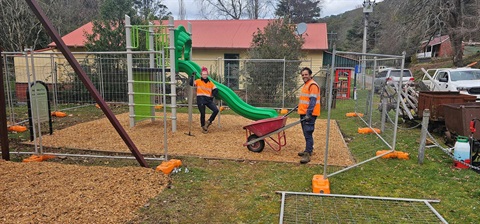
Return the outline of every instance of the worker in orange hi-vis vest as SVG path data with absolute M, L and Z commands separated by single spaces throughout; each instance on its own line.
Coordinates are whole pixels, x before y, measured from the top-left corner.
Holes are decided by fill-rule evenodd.
M 208 75 L 208 71 L 206 67 L 202 67 L 201 75 L 200 79 L 193 80 L 195 75 L 195 73 L 191 75 L 190 82 L 190 86 L 197 86 L 196 96 L 197 94 L 197 103 L 200 114 L 200 120 L 202 131 L 203 133 L 207 133 L 209 127 L 212 123 L 216 117 L 219 112 L 219 110 L 214 102 L 214 97 L 216 97 L 218 93 L 218 90 L 213 82 L 209 79 Z M 205 121 L 205 117 L 206 107 L 207 107 L 213 112 L 207 121 Z
M 315 129 L 315 123 L 316 119 L 320 114 L 320 90 L 319 85 L 313 80 L 312 73 L 312 69 L 306 67 L 301 70 L 301 75 L 304 82 L 299 98 L 298 112 L 300 116 L 302 130 L 305 138 L 306 145 L 304 150 L 298 153 L 301 158 L 300 163 L 304 164 L 310 162 L 310 156 L 312 155 L 314 142 L 313 137 L 313 133 Z

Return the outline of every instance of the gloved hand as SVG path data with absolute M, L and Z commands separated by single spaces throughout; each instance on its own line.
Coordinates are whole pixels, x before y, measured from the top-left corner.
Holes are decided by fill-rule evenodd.
M 304 116 L 304 121 L 310 121 L 312 119 L 311 115 L 308 115 L 308 114 Z
M 188 81 L 190 86 L 193 86 L 194 85 L 194 81 L 196 73 L 197 72 L 193 72 L 191 76 L 190 76 Z

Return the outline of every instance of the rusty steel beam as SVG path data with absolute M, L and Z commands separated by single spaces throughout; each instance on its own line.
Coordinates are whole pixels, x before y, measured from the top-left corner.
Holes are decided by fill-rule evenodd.
M 2 50 L 0 46 L 0 135 L 0 139 L 2 155 L 2 159 L 6 160 L 10 160 L 9 151 L 9 146 L 8 133 L 7 126 L 6 107 L 5 95 L 4 82 L 4 76 L 5 76 L 3 68 L 3 61 L 1 55 Z
M 110 109 L 105 101 L 101 96 L 98 91 L 94 86 L 91 80 L 87 76 L 85 72 L 82 68 L 69 49 L 63 41 L 58 33 L 54 28 L 52 24 L 42 10 L 35 0 L 26 0 L 26 2 L 29 6 L 33 12 L 40 21 L 54 42 L 56 43 L 57 47 L 63 54 L 76 73 L 83 83 L 109 120 L 141 166 L 148 167 L 148 166 L 143 156 L 139 151 L 125 130 L 121 125 L 118 120 Z

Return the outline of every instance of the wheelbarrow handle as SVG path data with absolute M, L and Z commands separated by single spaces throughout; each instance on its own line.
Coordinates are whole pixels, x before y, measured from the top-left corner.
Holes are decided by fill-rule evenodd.
M 295 108 L 291 109 L 288 113 L 283 116 L 283 117 L 287 117 L 287 116 L 298 108 L 298 104 Z

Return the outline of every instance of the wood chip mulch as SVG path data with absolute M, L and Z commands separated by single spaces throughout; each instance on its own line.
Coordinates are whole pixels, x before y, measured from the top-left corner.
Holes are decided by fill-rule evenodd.
M 298 163 L 300 158 L 297 153 L 304 150 L 305 143 L 300 124 L 294 126 L 286 130 L 286 145 L 279 151 L 272 150 L 266 143 L 264 150 L 260 153 L 251 152 L 243 145 L 246 141 L 246 134 L 243 127 L 254 122 L 243 117 L 232 115 L 220 115 L 210 127 L 207 134 L 202 134 L 199 122 L 199 114 L 193 114 L 193 122 L 189 127 L 188 114 L 177 113 L 177 132 L 171 132 L 172 120 L 167 120 L 167 147 L 169 156 L 193 156 L 205 158 L 211 158 L 241 160 L 254 160 Z M 129 153 L 130 151 L 106 117 L 95 121 L 83 123 L 60 130 L 54 131 L 54 135 L 42 135 L 42 144 L 49 147 L 81 149 Z M 148 120 L 137 123 L 134 128 L 130 128 L 128 114 L 119 114 L 117 118 L 142 154 L 164 155 L 165 150 L 164 139 L 164 123 L 162 117 L 154 121 Z M 328 164 L 335 166 L 348 166 L 353 164 L 353 159 L 335 121 L 331 120 L 330 130 Z M 314 133 L 314 153 L 309 164 L 324 164 L 327 121 L 319 118 L 316 123 L 316 129 Z M 295 122 L 298 118 L 288 118 L 287 123 Z M 275 142 L 269 141 L 273 146 L 278 146 Z M 276 135 L 272 135 L 273 139 L 277 139 Z M 157 113 L 159 117 L 164 113 Z
M 148 200 L 159 194 L 168 185 L 168 177 L 151 169 L 136 167 L 113 168 L 109 167 L 90 167 L 75 165 L 68 165 L 50 162 L 17 163 L 0 160 L 0 216 L 0 223 L 121 223 L 133 218 L 140 207 L 148 205 Z

